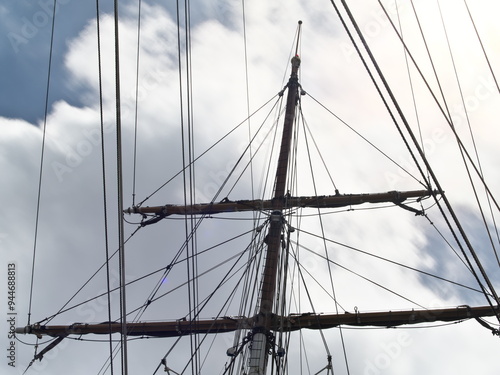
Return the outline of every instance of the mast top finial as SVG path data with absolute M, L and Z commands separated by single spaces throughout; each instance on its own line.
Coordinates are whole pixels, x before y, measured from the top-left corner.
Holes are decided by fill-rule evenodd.
M 297 57 L 298 53 L 298 50 L 299 46 L 300 36 L 302 21 L 300 20 L 299 19 L 298 24 L 297 38 L 295 54 Z

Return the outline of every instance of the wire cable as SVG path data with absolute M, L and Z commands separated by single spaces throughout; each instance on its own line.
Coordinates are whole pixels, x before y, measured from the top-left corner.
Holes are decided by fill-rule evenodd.
M 478 293 L 483 293 L 483 291 L 439 276 L 433 274 L 401 263 L 393 260 L 382 257 L 360 249 L 331 239 L 325 238 L 325 241 L 360 253 L 401 267 L 424 275 L 430 277 L 464 288 Z M 297 229 L 301 232 L 317 238 L 322 240 L 324 237 L 302 229 Z
M 323 239 L 322 243 L 322 247 L 326 257 L 328 266 L 328 271 L 330 286 L 334 300 L 337 300 L 336 293 L 331 266 L 330 260 L 327 248 L 325 237 L 325 231 L 322 216 L 318 215 L 319 222 L 319 228 L 321 232 L 321 236 Z M 307 153 L 314 191 L 314 195 L 318 196 L 317 188 L 313 170 L 313 164 L 311 158 L 311 154 L 307 135 L 305 122 L 303 119 L 302 124 L 304 128 L 304 135 L 306 146 Z M 340 339 L 342 347 L 347 374 L 350 374 L 349 364 L 345 342 L 343 333 L 342 329 L 339 329 Z M 324 342 L 325 347 L 327 351 L 327 356 L 331 358 L 331 354 L 325 340 L 322 330 L 320 330 L 322 338 Z M 336 312 L 338 315 L 338 306 L 339 305 L 335 304 Z M 317 209 L 318 214 L 320 214 L 320 208 Z
M 102 172 L 103 196 L 104 233 L 105 239 L 105 247 L 106 281 L 107 295 L 108 317 L 109 324 L 111 325 L 112 318 L 111 309 L 110 274 L 109 259 L 109 243 L 107 207 L 106 167 L 105 156 L 105 148 L 103 104 L 102 75 L 101 44 L 100 12 L 99 0 L 96 0 L 96 24 L 97 40 L 98 62 L 98 76 L 99 98 L 100 130 L 101 128 L 101 150 Z M 113 355 L 112 334 L 110 328 L 109 339 L 109 349 L 110 371 L 112 375 L 114 374 Z
M 125 263 L 125 250 L 123 210 L 123 203 L 122 148 L 121 110 L 120 63 L 119 34 L 119 17 L 118 0 L 114 0 L 114 37 L 115 81 L 116 127 L 116 151 L 117 173 L 117 209 L 118 231 L 119 257 L 120 291 L 120 309 L 121 331 L 121 351 L 122 375 L 128 375 L 127 331 L 126 316 L 127 316 L 126 307 L 126 287 L 125 274 L 126 270 Z
M 228 137 L 239 128 L 247 122 L 247 119 L 245 119 L 224 135 L 217 141 L 213 145 L 209 147 L 199 155 L 193 159 L 192 163 L 194 163 L 216 147 L 220 143 Z M 162 184 L 143 200 L 137 204 L 137 208 L 141 206 L 149 199 L 156 194 L 177 177 L 183 173 L 184 169 L 188 168 L 190 166 L 188 165 L 179 171 L 166 181 Z M 257 113 L 266 106 L 274 99 L 276 98 L 276 94 L 272 97 L 251 114 L 251 117 Z
M 39 175 L 37 199 L 36 213 L 34 235 L 32 262 L 30 288 L 27 324 L 30 325 L 31 315 L 34 284 L 35 265 L 37 244 L 40 213 L 40 208 L 42 188 L 42 184 L 44 160 L 46 135 L 48 113 L 50 84 L 51 79 L 52 61 L 54 42 L 55 20 L 57 0 L 54 0 L 53 7 L 50 43 L 46 86 L 45 99 L 44 118 L 42 136 L 41 154 L 39 171 Z
M 138 123 L 138 114 L 139 92 L 139 73 L 140 69 L 141 33 L 141 20 L 142 0 L 138 0 L 138 11 L 137 38 L 136 61 L 135 100 L 134 127 L 134 137 L 133 156 L 132 197 L 132 205 L 135 206 L 136 188 L 137 157 L 137 145 Z
M 417 124 L 421 146 L 425 154 L 423 135 L 422 130 L 419 114 L 417 109 L 417 105 L 416 98 L 412 76 L 410 70 L 410 66 L 408 58 L 408 54 L 404 47 L 403 48 L 405 62 L 410 90 L 412 97 L 413 106 L 415 118 Z M 395 3 L 400 35 L 401 35 L 401 40 L 404 40 L 403 28 L 401 22 L 398 4 Z M 427 173 L 427 180 L 431 181 L 430 177 Z
M 426 188 L 427 188 L 426 184 L 420 181 L 414 176 L 406 169 L 400 164 L 383 151 L 372 142 L 360 133 L 350 125 L 322 103 L 308 92 L 308 96 L 315 102 L 337 119 L 344 125 L 358 136 L 377 151 L 395 165 L 399 168 L 418 183 Z
M 464 3 L 468 13 L 470 19 L 475 31 L 478 40 L 480 44 L 486 61 L 492 76 L 495 82 L 496 87 L 500 94 L 500 87 L 497 79 L 492 67 L 490 60 L 488 56 L 480 35 L 476 26 L 476 24 L 468 6 L 467 1 L 468 0 L 464 0 Z
M 446 39 L 451 60 L 461 100 L 469 130 L 470 135 L 480 174 L 484 179 L 483 171 L 480 159 L 474 134 L 472 130 L 471 124 L 461 84 L 458 76 L 458 72 L 452 50 L 439 1 L 437 2 Z M 498 265 L 500 268 L 500 260 L 492 236 L 491 232 L 487 223 L 484 211 L 481 202 L 480 202 L 477 190 L 471 175 L 469 167 L 466 161 L 464 153 L 459 144 L 459 148 L 462 157 L 463 163 L 466 169 L 470 184 L 473 191 L 480 214 L 494 254 Z M 494 216 L 492 212 L 490 197 L 486 195 L 489 205 L 491 215 L 494 221 Z M 498 230 L 497 232 L 497 238 L 498 236 Z
M 455 212 L 443 190 L 435 174 L 417 141 L 412 131 L 384 78 L 383 82 L 392 99 L 405 126 L 427 169 L 439 192 L 455 226 L 464 242 L 481 274 L 482 277 L 489 289 L 489 294 L 485 289 L 466 252 L 460 241 L 456 232 L 453 228 L 449 219 L 439 202 L 437 204 L 441 211 L 442 215 L 469 265 L 478 283 L 483 290 L 485 298 L 493 310 L 494 308 L 489 296 L 493 296 L 496 305 L 500 305 L 500 301 L 496 292 L 465 231 Z M 448 121 L 449 125 L 459 144 L 490 195 L 492 199 L 500 210 L 500 208 L 496 202 L 488 187 L 464 146 L 453 125 L 434 95 L 428 84 L 407 48 L 406 44 L 402 41 L 404 46 L 419 72 L 444 116 Z M 397 35 L 401 38 L 395 26 L 382 3 L 378 0 L 378 2 Z M 357 28 L 359 37 L 364 39 L 359 28 Z M 365 48 L 369 51 L 368 45 L 364 42 Z M 343 1 L 345 7 L 348 9 L 347 4 Z M 379 74 L 383 76 L 381 71 L 378 68 Z M 373 61 L 374 59 L 373 55 L 369 53 Z
M 493 296 L 497 305 L 500 303 L 495 291 L 464 230 L 456 215 L 439 182 L 415 137 L 401 109 L 375 59 L 363 35 L 346 2 L 342 0 L 342 3 L 347 13 L 373 64 L 405 127 L 412 140 L 414 146 L 417 150 L 440 194 L 452 219 L 474 260 L 483 278 L 488 285 L 490 293 L 486 292 L 482 283 L 471 264 L 469 265 L 473 272 L 478 284 L 484 290 L 484 295 L 490 306 L 494 309 L 493 305 L 489 298 L 489 294 Z M 469 263 L 471 263 L 447 216 L 438 202 L 437 202 L 443 216 L 458 245 Z M 407 48 L 406 44 L 401 40 L 402 43 L 425 82 L 438 106 L 445 117 L 449 120 L 442 107 L 439 103 Z M 395 26 L 382 3 L 378 0 L 380 6 L 393 28 L 397 35 L 401 38 Z M 366 69 L 368 68 L 345 23 L 342 21 L 344 27 L 360 56 Z M 409 145 L 406 140 L 391 112 L 389 111 L 400 134 L 408 149 L 410 150 Z M 367 70 L 378 91 L 381 93 L 370 71 Z M 420 166 L 413 157 L 420 172 L 423 178 L 426 179 Z M 333 0 L 331 0 L 332 5 L 334 6 L 339 16 L 341 16 Z M 453 127 L 450 122 L 450 126 L 457 138 L 459 138 Z M 480 177 L 483 184 L 487 187 L 483 179 Z M 469 159 L 475 168 L 475 165 L 468 156 Z M 389 110 L 387 103 L 383 100 Z M 428 182 L 426 185 L 431 186 Z
M 427 309 L 427 308 L 405 296 L 395 291 L 388 287 L 383 286 L 383 285 L 372 280 L 364 276 L 359 273 L 352 270 L 330 259 L 323 255 L 319 254 L 313 250 L 301 244 L 296 245 L 313 254 L 342 269 L 357 276 L 362 279 L 386 291 L 419 307 L 423 309 Z M 320 285 L 320 282 L 316 280 L 315 276 L 306 271 L 316 282 Z
M 455 127 L 446 113 L 424 75 L 402 38 L 383 4 L 378 0 L 380 6 L 399 39 L 404 47 L 414 66 L 421 77 L 423 82 L 427 88 L 434 101 L 446 120 L 453 134 L 456 138 L 459 145 L 463 150 L 464 153 L 474 169 L 474 170 L 487 192 L 498 211 L 500 211 L 500 206 L 485 181 L 464 145 L 456 131 Z M 408 132 L 413 139 L 413 142 L 422 158 L 429 171 L 429 173 L 433 180 L 437 180 L 434 174 L 430 172 L 431 170 L 424 153 L 416 140 L 404 116 L 400 113 L 404 124 Z M 400 111 L 399 106 L 397 106 L 398 112 Z M 359 37 L 363 37 L 361 33 Z M 392 101 L 396 101 L 394 97 Z

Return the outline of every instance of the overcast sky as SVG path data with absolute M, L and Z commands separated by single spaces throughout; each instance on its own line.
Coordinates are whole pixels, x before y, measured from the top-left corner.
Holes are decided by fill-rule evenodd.
M 191 3 L 191 42 L 193 118 L 197 156 L 247 117 L 248 109 L 252 112 L 283 89 L 289 74 L 289 62 L 298 20 L 303 20 L 300 81 L 307 94 L 301 98 L 303 113 L 335 184 L 331 183 L 318 155 L 312 155 L 318 195 L 361 193 L 422 189 L 418 172 L 329 1 L 255 1 L 245 4 L 246 41 L 244 45 L 241 2 L 207 1 Z M 31 317 L 32 324 L 56 313 L 105 260 L 95 3 L 66 0 L 58 2 L 50 80 Z M 16 263 L 16 326 L 27 325 L 45 106 L 52 21 L 50 1 L 1 4 L 0 74 L 0 166 L 4 177 L 0 183 L 2 209 L 0 213 L 1 277 L 6 281 L 8 264 Z M 420 2 L 416 8 L 455 127 L 476 161 L 470 133 L 474 135 L 484 177 L 494 195 L 500 188 L 498 138 L 499 94 L 463 3 L 449 0 L 440 3 L 452 54 L 452 61 L 436 0 Z M 499 285 L 498 266 L 486 236 L 454 137 L 413 65 L 409 67 L 416 99 L 412 99 L 405 54 L 376 1 L 354 1 L 351 8 L 414 131 L 419 120 L 425 151 L 495 285 Z M 145 1 L 142 7 L 135 198 L 140 202 L 182 168 L 177 41 L 175 9 L 158 1 Z M 345 348 L 351 374 L 387 374 L 498 373 L 498 340 L 473 320 L 461 324 L 434 328 L 386 330 L 344 330 Z M 450 239 L 436 207 L 425 201 L 428 219 L 399 208 L 333 213 L 324 220 L 328 238 L 477 288 L 466 268 L 431 225 L 432 221 Z M 327 243 L 331 259 L 409 299 L 402 299 L 340 268 L 332 267 L 340 310 L 358 311 L 487 304 L 481 295 Z M 120 33 L 125 207 L 132 206 L 137 33 L 137 3 L 125 0 L 120 7 Z M 167 220 L 141 229 L 127 244 L 127 277 L 130 281 L 170 263 L 183 241 L 184 225 L 181 221 Z M 108 4 L 102 6 L 103 109 L 106 149 L 110 250 L 116 249 L 116 202 L 114 109 L 113 28 L 111 10 Z M 107 358 L 107 344 L 66 340 L 28 371 L 35 374 L 97 373 Z M 249 133 L 246 125 L 201 159 L 196 165 L 196 194 L 199 202 L 210 201 L 242 152 Z M 495 74 L 499 73 L 500 59 L 498 17 L 500 6 L 493 0 L 477 0 L 468 4 Z M 397 2 L 405 41 L 438 98 L 443 103 L 410 3 Z M 138 340 L 129 344 L 131 373 L 151 373 L 174 340 Z M 198 244 L 200 250 L 250 229 L 244 223 L 207 219 L 200 229 Z M 180 291 L 153 304 L 143 320 L 178 319 L 186 314 L 186 298 Z M 100 299 L 58 316 L 51 324 L 107 321 L 106 302 Z M 307 333 L 310 373 L 315 373 L 326 365 L 326 352 L 318 332 Z M 145 205 L 180 204 L 184 200 L 180 177 L 155 194 Z M 233 344 L 231 335 L 216 341 L 203 373 L 221 373 L 226 359 L 225 350 Z M 246 237 L 199 260 L 201 271 L 243 250 L 250 239 Z M 325 333 L 336 374 L 348 374 L 337 328 Z M 5 355 L 0 367 L 10 374 L 22 373 L 33 357 L 34 347 L 16 342 L 16 369 L 9 367 Z M 322 285 L 329 285 L 328 269 L 321 259 L 302 248 L 301 260 Z M 130 310 L 142 304 L 160 275 L 130 287 L 128 301 Z M 248 170 L 234 190 L 227 187 L 218 198 L 249 199 L 251 192 Z M 316 312 L 335 312 L 335 305 L 311 279 Z M 300 161 L 298 196 L 315 194 L 308 177 L 308 160 Z M 100 273 L 73 303 L 106 291 L 105 276 Z M 318 105 L 316 99 L 408 171 L 409 175 Z M 183 263 L 164 281 L 163 292 L 181 283 L 186 274 Z M 264 142 L 253 169 L 266 164 L 273 144 L 260 135 L 255 140 Z M 307 248 L 321 253 L 323 243 L 302 233 L 301 238 Z M 256 197 L 264 189 L 263 172 L 254 171 Z M 230 266 L 226 265 L 202 281 L 203 290 Z M 252 131 L 258 128 L 270 105 L 252 119 Z M 318 220 L 303 224 L 303 229 L 320 235 Z M 2 348 L 8 347 L 6 316 L 4 312 Z M 385 1 L 395 22 L 398 15 L 393 1 Z M 116 261 L 110 274 L 113 287 L 118 285 Z M 169 357 L 172 369 L 181 371 L 181 363 Z M 215 304 L 207 307 L 206 319 L 217 312 Z M 479 200 L 485 205 L 484 188 L 478 185 Z M 33 344 L 36 338 L 23 335 L 20 340 Z M 116 320 L 118 298 L 113 298 L 113 313 Z M 227 314 L 237 315 L 237 302 Z M 127 236 L 137 227 L 126 225 Z M 4 309 L 7 313 L 7 294 L 3 294 Z M 141 218 L 127 217 L 134 223 Z

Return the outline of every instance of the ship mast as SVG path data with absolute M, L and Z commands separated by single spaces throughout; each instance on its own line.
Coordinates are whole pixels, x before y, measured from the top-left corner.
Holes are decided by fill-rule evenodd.
M 270 328 L 272 322 L 278 264 L 281 247 L 281 235 L 284 222 L 283 211 L 286 204 L 285 198 L 287 175 L 294 121 L 299 92 L 298 72 L 301 60 L 297 54 L 300 35 L 301 20 L 299 22 L 299 27 L 295 57 L 291 59 L 292 71 L 287 85 L 288 89 L 282 138 L 276 174 L 273 198 L 273 205 L 267 237 L 267 251 L 261 286 L 261 291 L 258 315 L 252 330 L 252 338 L 250 346 L 249 375 L 261 375 L 266 373 L 268 355 L 273 338 Z

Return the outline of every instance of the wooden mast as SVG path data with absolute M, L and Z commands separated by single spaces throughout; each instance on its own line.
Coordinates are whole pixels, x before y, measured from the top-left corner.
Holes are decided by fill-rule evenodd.
M 287 173 L 296 107 L 299 93 L 298 72 L 300 61 L 299 55 L 295 55 L 291 60 L 292 68 L 291 75 L 287 84 L 288 89 L 284 122 L 281 145 L 276 174 L 269 228 L 266 240 L 267 244 L 266 258 L 261 285 L 261 290 L 259 312 L 252 331 L 252 338 L 250 346 L 249 375 L 262 375 L 266 373 L 267 363 L 271 344 L 273 341 L 272 332 L 270 331 L 273 314 L 278 264 L 281 248 L 281 237 L 284 221 L 282 213 L 285 203 Z M 299 20 L 299 34 L 300 32 L 300 22 Z

